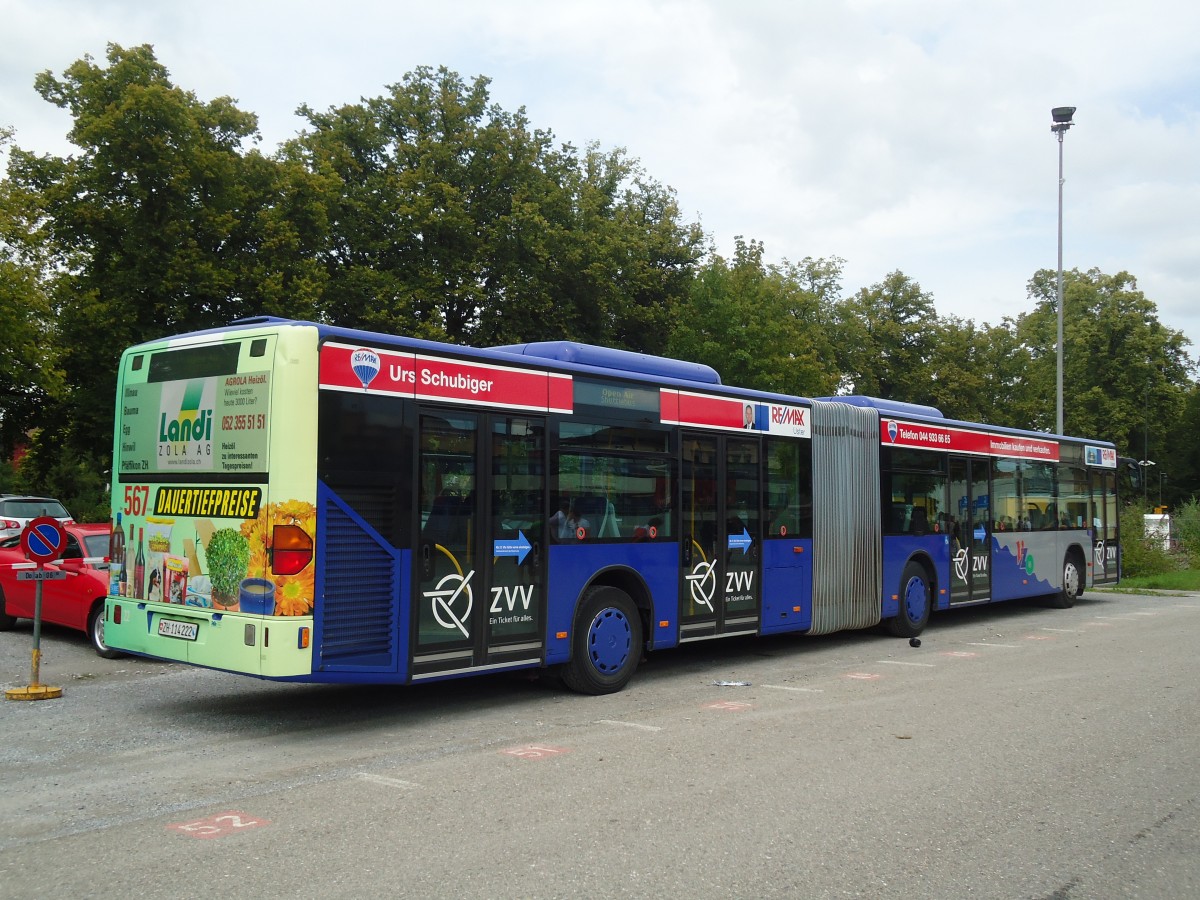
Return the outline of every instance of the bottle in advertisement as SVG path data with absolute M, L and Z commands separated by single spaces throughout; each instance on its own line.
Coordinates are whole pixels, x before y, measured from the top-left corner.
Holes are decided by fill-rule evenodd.
M 145 593 L 145 558 L 143 548 L 143 528 L 138 528 L 138 540 L 136 556 L 134 564 L 134 582 L 133 587 L 134 591 L 133 596 L 138 599 L 144 599 Z
M 109 563 L 110 595 L 119 595 L 121 578 L 125 560 L 125 544 L 122 520 L 122 513 L 118 512 L 116 516 L 116 522 L 110 533 Z
M 118 596 L 126 597 L 130 596 L 129 587 L 129 581 L 130 567 L 128 557 L 129 553 L 132 552 L 133 540 L 133 533 L 134 525 L 130 523 L 128 540 L 126 541 L 122 531 L 122 555 L 124 560 L 119 573 L 118 592 Z

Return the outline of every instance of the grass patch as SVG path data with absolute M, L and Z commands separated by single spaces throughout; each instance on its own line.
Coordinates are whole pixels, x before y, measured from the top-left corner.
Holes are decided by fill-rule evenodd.
M 1163 573 L 1123 578 L 1116 589 L 1124 591 L 1152 590 L 1191 591 L 1200 591 L 1200 570 L 1194 569 L 1180 569 Z

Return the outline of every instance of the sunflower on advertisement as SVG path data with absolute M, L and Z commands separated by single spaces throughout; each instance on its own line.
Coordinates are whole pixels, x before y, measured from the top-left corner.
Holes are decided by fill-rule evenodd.
M 269 504 L 262 508 L 257 519 L 244 521 L 240 529 L 249 542 L 251 571 L 268 571 L 269 564 L 270 536 L 275 525 L 297 525 L 310 535 L 314 535 L 316 530 L 316 509 L 313 504 L 298 499 Z M 315 591 L 314 567 L 310 565 L 295 575 L 271 576 L 276 585 L 275 616 L 299 616 L 311 614 L 313 608 Z

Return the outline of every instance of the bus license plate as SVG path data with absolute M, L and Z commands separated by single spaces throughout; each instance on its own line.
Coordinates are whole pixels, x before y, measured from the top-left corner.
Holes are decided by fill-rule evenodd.
M 191 641 L 197 640 L 198 628 L 197 623 L 191 623 L 174 620 L 161 619 L 158 628 L 158 634 L 162 636 Z

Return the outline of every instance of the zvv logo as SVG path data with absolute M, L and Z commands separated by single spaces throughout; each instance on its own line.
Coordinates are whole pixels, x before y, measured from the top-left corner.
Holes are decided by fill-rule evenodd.
M 691 599 L 696 606 L 702 606 L 710 612 L 715 612 L 713 605 L 716 584 L 715 561 L 711 562 L 699 562 L 685 578 L 689 583 Z
M 491 587 L 493 597 L 490 612 L 494 614 L 500 614 L 506 611 L 502 604 L 507 604 L 507 612 L 513 612 L 517 603 L 521 604 L 523 609 L 528 611 L 533 600 L 534 586 L 530 585 L 502 586 Z
M 444 576 L 434 590 L 423 592 L 423 595 L 431 600 L 433 614 L 438 624 L 447 629 L 457 629 L 466 638 L 471 638 L 467 624 L 473 605 L 473 593 L 470 586 L 470 581 L 475 573 L 472 569 L 465 576 L 454 573 Z M 463 607 L 460 614 L 455 607 Z

